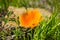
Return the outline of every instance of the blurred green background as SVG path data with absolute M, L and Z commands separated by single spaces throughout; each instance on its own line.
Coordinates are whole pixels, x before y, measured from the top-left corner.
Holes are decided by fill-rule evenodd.
M 0 0 L 0 36 L 0 40 L 60 40 L 60 0 Z M 13 28 L 13 30 L 11 29 L 10 31 L 4 30 L 4 29 L 1 25 L 2 25 L 2 21 L 5 21 L 6 22 L 10 20 L 6 19 L 5 20 L 5 15 L 9 14 L 8 13 L 8 10 L 7 10 L 9 6 L 22 7 L 29 8 L 27 7 L 39 8 L 43 8 L 49 10 L 51 13 L 52 11 L 52 14 L 50 18 L 46 18 L 49 20 L 44 20 L 39 24 L 40 25 L 35 28 L 31 29 L 18 28 L 14 30 Z M 11 39 L 12 36 L 13 36 L 15 37 Z M 8 34 L 8 32 L 9 32 L 9 33 Z M 11 33 L 12 33 L 12 34 L 11 35 Z

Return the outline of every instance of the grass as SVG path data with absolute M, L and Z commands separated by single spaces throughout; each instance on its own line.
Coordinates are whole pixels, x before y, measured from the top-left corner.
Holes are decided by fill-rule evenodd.
M 51 6 L 52 6 L 52 14 L 50 18 L 47 18 L 47 20 L 44 19 L 38 26 L 32 29 L 27 29 L 19 27 L 20 28 L 16 27 L 16 29 L 12 29 L 8 31 L 3 29 L 3 27 L 1 31 L 0 29 L 0 40 L 3 39 L 1 40 L 6 40 L 7 35 L 10 36 L 11 36 L 11 32 L 13 36 L 14 34 L 14 36 L 13 40 L 60 40 L 60 2 L 59 4 L 60 1 L 59 0 L 55 1 L 57 0 L 50 0 L 52 1 L 47 0 L 47 4 Z M 37 6 L 35 4 L 31 4 L 30 6 L 29 2 L 32 1 L 32 2 L 37 1 L 42 1 L 40 0 L 32 0 L 34 1 L 30 0 L 0 0 L 0 15 L 2 11 L 3 8 L 5 10 L 7 14 L 5 14 L 5 15 L 9 15 L 10 17 L 11 13 L 8 13 L 7 9 L 9 5 L 15 6 L 18 7 L 22 7 L 23 6 L 27 8 L 29 7 L 40 7 L 45 8 L 44 5 L 45 4 L 40 4 Z M 9 18 L 5 18 L 5 16 L 4 15 L 0 17 L 1 18 L 3 19 L 0 21 L 4 21 L 6 24 L 10 19 Z M 19 25 L 18 18 L 10 21 L 15 21 L 17 24 L 18 27 Z M 4 11 L 4 13 L 5 13 L 5 12 Z M 0 25 L 0 27 L 1 27 L 1 26 Z M 9 33 L 8 34 L 8 32 L 9 32 Z

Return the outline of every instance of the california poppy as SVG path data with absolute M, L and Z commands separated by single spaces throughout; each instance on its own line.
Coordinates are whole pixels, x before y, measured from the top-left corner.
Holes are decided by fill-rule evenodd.
M 25 28 L 33 28 L 38 25 L 38 24 L 42 19 L 41 13 L 40 13 L 39 9 L 34 9 L 32 10 L 27 10 L 26 13 L 21 14 L 19 17 L 19 21 L 21 26 Z

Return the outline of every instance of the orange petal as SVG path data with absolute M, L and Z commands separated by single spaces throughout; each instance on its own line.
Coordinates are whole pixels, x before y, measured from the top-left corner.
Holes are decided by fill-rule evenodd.
M 22 13 L 19 17 L 20 25 L 25 28 L 33 28 L 38 25 L 38 24 L 41 20 L 42 19 L 41 14 L 39 10 L 40 9 L 35 9 L 31 10 L 27 10 L 27 12 L 23 14 Z

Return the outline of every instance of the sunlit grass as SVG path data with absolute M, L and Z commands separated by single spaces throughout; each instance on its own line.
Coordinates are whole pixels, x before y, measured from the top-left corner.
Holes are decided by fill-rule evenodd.
M 57 1 L 55 0 L 50 1 L 48 0 L 47 3 L 49 5 L 52 7 L 52 15 L 48 18 L 46 19 L 48 20 L 44 19 L 45 20 L 41 21 L 40 25 L 39 23 L 38 26 L 32 29 L 27 28 L 23 28 L 19 27 L 18 28 L 19 24 L 18 18 L 12 19 L 9 18 L 10 15 L 12 14 L 12 12 L 8 12 L 7 7 L 8 9 L 9 5 L 11 6 L 20 7 L 24 6 L 26 8 L 31 7 L 35 8 L 33 7 L 37 8 L 35 7 L 41 7 L 45 9 L 46 7 L 45 8 L 44 4 L 40 4 L 36 6 L 35 4 L 31 4 L 31 6 L 29 3 L 30 1 L 35 2 L 31 0 L 0 0 L 0 10 L 0 14 L 2 14 L 1 12 L 3 12 L 2 9 L 5 10 L 3 14 L 4 14 L 6 12 L 6 14 L 5 15 L 9 16 L 8 17 L 8 19 L 7 17 L 6 19 L 4 15 L 0 17 L 2 20 L 0 20 L 0 21 L 4 21 L 5 23 L 5 24 L 10 21 L 12 21 L 13 23 L 13 21 L 17 23 L 17 27 L 16 28 L 10 30 L 6 29 L 6 31 L 2 26 L 0 29 L 0 40 L 2 37 L 2 40 L 6 40 L 7 36 L 8 36 L 12 37 L 13 34 L 14 36 L 13 40 L 60 40 L 60 2 L 59 4 L 60 1 L 58 0 Z M 42 1 L 40 0 L 34 0 L 37 1 Z M 11 35 L 11 34 L 12 34 L 12 35 Z

